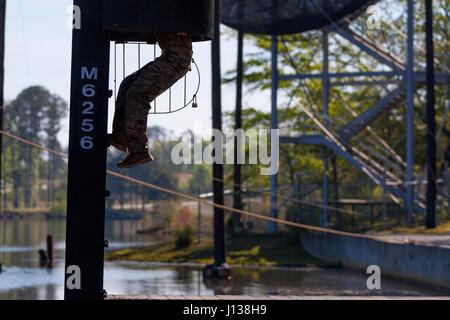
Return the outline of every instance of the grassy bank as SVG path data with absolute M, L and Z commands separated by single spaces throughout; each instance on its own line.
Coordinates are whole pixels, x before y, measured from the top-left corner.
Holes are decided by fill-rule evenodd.
M 450 221 L 446 222 L 444 222 L 438 225 L 436 228 L 432 229 L 427 229 L 427 228 L 423 226 L 401 227 L 397 227 L 384 231 L 378 233 L 381 234 L 393 234 L 416 235 L 449 235 L 450 233 Z
M 227 241 L 227 262 L 231 265 L 279 266 L 306 266 L 329 267 L 332 266 L 315 258 L 300 248 L 297 238 L 291 236 L 278 234 L 276 235 L 257 235 L 233 237 Z M 106 258 L 110 261 L 117 260 L 148 262 L 170 262 L 175 263 L 188 262 L 206 264 L 212 263 L 213 247 L 213 243 L 211 239 L 206 239 L 199 242 L 193 243 L 189 248 L 181 249 L 177 249 L 173 241 L 142 248 L 123 249 L 108 253 Z
M 2 214 L 0 214 L 0 219 L 6 220 L 29 219 L 61 219 L 65 218 L 65 212 L 60 212 L 53 210 L 50 208 L 8 208 L 3 210 Z

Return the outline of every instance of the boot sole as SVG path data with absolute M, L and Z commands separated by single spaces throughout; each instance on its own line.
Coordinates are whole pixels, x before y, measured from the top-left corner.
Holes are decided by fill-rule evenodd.
M 126 166 L 118 164 L 117 165 L 118 168 L 132 168 L 137 166 L 140 165 L 151 162 L 155 159 L 151 156 L 149 157 L 151 158 L 144 159 L 140 161 L 130 165 Z

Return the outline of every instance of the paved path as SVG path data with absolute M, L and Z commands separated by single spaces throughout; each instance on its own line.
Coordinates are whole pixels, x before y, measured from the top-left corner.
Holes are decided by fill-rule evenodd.
M 440 296 L 436 297 L 432 296 L 358 296 L 300 296 L 296 295 L 282 296 L 253 296 L 231 295 L 201 296 L 185 296 L 181 295 L 177 296 L 165 295 L 138 295 L 134 296 L 130 295 L 113 295 L 108 296 L 107 300 L 154 300 L 158 301 L 165 300 L 184 300 L 188 301 L 201 300 L 205 301 L 206 300 L 212 301 L 217 300 L 242 301 L 261 300 L 277 300 L 275 301 L 290 300 L 304 301 L 309 300 L 450 300 L 450 296 Z
M 439 246 L 450 247 L 450 235 L 376 235 L 376 237 L 383 241 L 401 243 L 409 243 L 413 244 L 414 243 L 424 245 Z

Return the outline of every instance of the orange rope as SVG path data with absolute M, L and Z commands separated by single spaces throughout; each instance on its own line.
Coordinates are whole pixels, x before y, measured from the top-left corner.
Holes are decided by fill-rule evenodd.
M 126 181 L 169 194 L 188 200 L 197 202 L 234 213 L 240 214 L 262 220 L 274 222 L 285 225 L 311 231 L 320 232 L 342 236 L 347 236 L 359 238 L 373 239 L 375 238 L 368 235 L 366 235 L 334 230 L 332 229 L 308 225 L 263 215 L 244 210 L 237 209 L 205 200 L 176 191 L 124 175 L 114 171 L 107 170 L 108 174 L 122 179 Z M 30 146 L 59 156 L 68 159 L 68 155 L 46 147 L 40 145 L 10 133 L 0 130 L 0 134 Z
M 277 193 L 277 197 L 284 200 L 288 200 L 293 202 L 295 203 L 302 204 L 323 209 L 327 209 L 328 210 L 347 214 L 351 215 L 360 216 L 363 214 L 360 212 L 333 207 L 328 206 L 320 204 L 321 203 L 307 201 L 287 196 L 281 195 L 280 194 L 279 190 Z M 271 191 L 267 190 L 268 191 L 261 190 L 263 191 L 256 191 L 259 193 L 271 194 Z M 226 181 L 222 179 L 215 178 L 212 180 L 214 180 L 225 183 Z M 233 183 L 231 185 L 240 187 L 239 186 L 243 187 L 245 186 Z

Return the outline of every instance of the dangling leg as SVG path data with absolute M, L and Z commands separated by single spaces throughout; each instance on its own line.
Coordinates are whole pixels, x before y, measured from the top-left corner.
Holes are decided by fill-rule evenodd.
M 148 64 L 142 68 L 137 78 L 132 84 L 126 94 L 125 122 L 128 139 L 128 150 L 130 154 L 126 159 L 117 165 L 121 168 L 128 168 L 140 164 L 152 161 L 153 157 L 148 153 L 147 124 L 147 119 L 150 107 L 150 102 L 165 91 L 188 72 L 192 58 L 192 43 L 190 37 L 173 34 L 165 34 L 163 35 L 158 35 L 159 44 L 163 51 L 162 55 L 153 62 Z
M 115 104 L 115 111 L 113 121 L 113 131 L 109 138 L 112 146 L 123 152 L 127 152 L 128 148 L 128 143 L 126 126 L 125 121 L 126 95 L 129 89 L 132 84 L 137 78 L 139 74 L 140 70 L 126 77 L 121 83 Z

